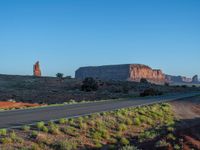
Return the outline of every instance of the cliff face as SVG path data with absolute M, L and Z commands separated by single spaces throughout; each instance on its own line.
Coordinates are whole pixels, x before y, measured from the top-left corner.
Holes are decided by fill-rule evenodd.
M 129 65 L 125 64 L 126 65 L 109 65 L 103 66 L 87 67 L 82 67 L 78 69 L 75 73 L 75 78 L 81 79 L 85 79 L 86 77 L 90 77 L 97 78 L 105 80 L 127 80 L 129 77 Z
M 81 79 L 85 79 L 83 78 L 90 77 L 97 78 L 107 80 L 122 80 L 126 81 L 126 80 L 139 82 L 142 78 L 144 78 L 148 80 L 149 82 L 158 83 L 164 83 L 165 81 L 165 76 L 162 72 L 161 70 L 154 70 L 151 68 L 145 65 L 137 64 L 127 64 L 123 65 L 112 65 L 106 66 L 88 67 L 82 67 L 77 70 L 75 74 L 75 77 Z
M 130 79 L 128 80 L 134 81 L 138 81 L 138 82 L 142 79 L 140 78 L 144 78 L 146 79 L 150 82 L 157 83 L 164 83 L 165 81 L 165 76 L 162 72 L 161 70 L 155 70 L 147 66 L 138 64 L 133 64 L 131 65 L 130 66 Z

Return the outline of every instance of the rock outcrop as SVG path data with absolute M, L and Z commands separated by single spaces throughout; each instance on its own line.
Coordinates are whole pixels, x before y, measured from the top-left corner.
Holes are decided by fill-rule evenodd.
M 75 77 L 81 79 L 85 79 L 83 78 L 90 77 L 97 78 L 105 80 L 119 80 L 126 81 L 126 80 L 139 82 L 142 78 L 144 78 L 148 80 L 149 82 L 158 83 L 164 83 L 165 81 L 165 76 L 162 72 L 161 70 L 155 70 L 149 67 L 149 66 L 138 64 L 126 64 L 122 65 L 111 65 L 105 66 L 87 67 L 82 67 L 77 70 L 75 74 Z
M 148 66 L 144 65 L 133 64 L 131 65 L 130 66 L 130 75 L 129 80 L 134 81 L 138 81 L 138 82 L 142 79 L 140 78 L 144 78 L 146 79 L 150 82 L 157 83 L 164 83 L 165 81 L 165 76 L 161 70 L 157 70 L 153 69 Z
M 41 76 L 41 72 L 39 62 L 38 60 L 34 65 L 33 70 L 33 75 L 39 77 Z
M 199 83 L 198 75 L 194 75 L 196 76 L 193 76 L 192 81 L 194 83 Z
M 196 74 L 193 78 L 189 78 L 184 76 L 179 76 L 165 75 L 166 82 L 171 83 L 199 83 L 198 77 Z

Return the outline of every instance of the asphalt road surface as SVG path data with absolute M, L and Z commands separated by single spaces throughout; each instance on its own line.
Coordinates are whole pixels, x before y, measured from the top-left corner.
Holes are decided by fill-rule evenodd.
M 153 104 L 156 103 L 165 102 L 194 96 L 200 93 L 186 93 L 184 94 L 180 94 L 164 96 L 156 97 L 142 98 L 138 98 L 127 100 L 115 100 L 96 102 L 77 104 L 59 106 L 55 106 L 39 108 L 31 109 L 6 111 L 0 112 L 0 128 L 16 128 L 21 126 L 25 124 L 33 124 L 39 121 L 45 121 L 56 120 L 60 118 L 68 118 L 82 116 L 87 115 L 98 112 L 108 111 L 117 109 L 122 108 L 130 107 L 134 107 Z

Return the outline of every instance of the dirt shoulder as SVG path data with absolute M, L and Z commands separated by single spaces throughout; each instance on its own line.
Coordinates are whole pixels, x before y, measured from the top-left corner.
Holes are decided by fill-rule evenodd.
M 180 120 L 186 119 L 190 119 L 199 118 L 200 116 L 200 97 L 194 97 L 190 98 L 187 98 L 180 101 L 176 101 L 172 102 L 171 103 L 173 107 L 173 110 L 177 119 L 182 119 Z
M 177 129 L 176 136 L 180 138 L 181 139 L 180 143 L 183 147 L 182 146 L 183 150 L 188 150 L 192 149 L 199 150 L 200 148 L 200 97 L 191 97 L 193 98 L 189 98 L 178 101 L 171 102 L 175 116 L 179 121 L 179 122 L 177 125 Z

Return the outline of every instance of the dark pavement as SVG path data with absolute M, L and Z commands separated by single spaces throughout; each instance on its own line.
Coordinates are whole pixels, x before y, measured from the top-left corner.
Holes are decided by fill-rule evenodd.
M 0 112 L 0 128 L 11 128 L 21 126 L 25 124 L 33 124 L 39 121 L 45 121 L 56 120 L 60 118 L 65 118 L 76 117 L 86 115 L 93 113 L 107 111 L 113 110 L 121 108 L 131 107 L 135 107 L 145 105 L 150 105 L 150 104 L 163 102 L 175 100 L 188 97 L 190 97 L 200 94 L 198 93 L 186 93 L 184 94 L 179 94 L 164 96 L 155 97 L 143 98 L 136 98 L 128 100 L 115 100 L 96 102 L 77 104 L 58 106 L 54 106 L 38 108 L 22 110 L 15 110 Z

